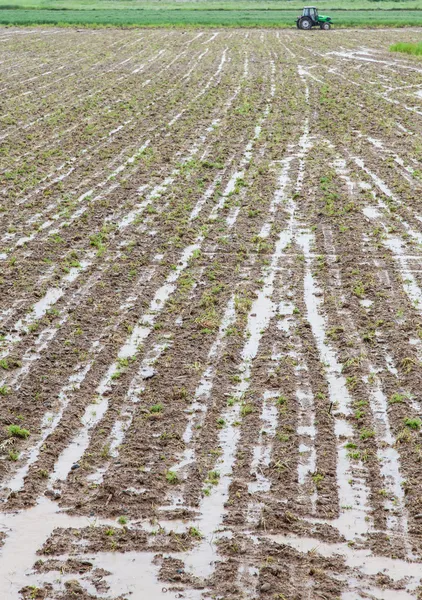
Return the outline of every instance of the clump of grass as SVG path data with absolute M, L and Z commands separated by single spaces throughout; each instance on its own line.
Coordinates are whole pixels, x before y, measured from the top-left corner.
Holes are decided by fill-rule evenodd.
M 241 411 L 240 411 L 242 416 L 246 416 L 252 413 L 253 411 L 253 406 L 249 404 L 245 404 L 241 407 Z
M 419 430 L 422 424 L 422 420 L 418 417 L 414 417 L 416 418 L 406 418 L 404 421 L 405 425 L 410 428 L 415 430 Z
M 122 515 L 123 516 L 119 516 L 118 521 L 119 524 L 122 525 L 126 525 L 128 521 L 127 517 Z
M 316 487 L 318 488 L 321 486 L 322 482 L 324 479 L 324 475 L 320 473 L 316 472 L 312 475 L 312 478 L 314 482 Z
M 18 425 L 10 425 L 6 428 L 8 432 L 12 437 L 22 438 L 25 439 L 29 437 L 30 433 L 29 430 L 22 428 Z
M 166 478 L 167 482 L 171 484 L 175 484 L 179 481 L 177 473 L 169 470 L 166 474 Z
M 398 393 L 393 393 L 389 400 L 389 404 L 391 404 L 402 403 L 404 400 L 406 395 Z
M 215 470 L 212 470 L 208 472 L 207 482 L 213 485 L 217 485 L 218 482 L 220 478 L 220 474 L 219 472 Z
M 422 42 L 415 43 L 405 42 L 400 42 L 390 46 L 390 52 L 399 52 L 417 56 L 422 56 Z
M 203 537 L 201 532 L 200 531 L 197 527 L 191 526 L 189 529 L 189 533 L 191 537 L 194 537 L 200 539 Z
M 156 414 L 161 412 L 163 408 L 162 404 L 155 404 L 150 407 L 150 412 Z
M 365 440 L 371 438 L 375 436 L 375 432 L 372 430 L 366 429 L 362 429 L 360 434 L 360 438 L 363 440 Z

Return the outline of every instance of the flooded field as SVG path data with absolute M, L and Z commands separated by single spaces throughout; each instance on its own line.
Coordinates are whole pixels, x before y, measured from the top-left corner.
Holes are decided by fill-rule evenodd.
M 245 599 L 399 600 L 422 598 L 422 205 L 422 64 L 417 58 L 388 53 L 390 43 L 420 40 L 420 31 L 239 31 L 7 29 L 0 32 L 2 111 L 0 133 L 0 599 L 100 600 Z

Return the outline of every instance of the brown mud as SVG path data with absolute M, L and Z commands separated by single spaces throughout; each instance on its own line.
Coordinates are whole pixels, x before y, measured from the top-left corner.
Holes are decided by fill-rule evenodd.
M 11 28 L 0 34 L 2 71 L 0 242 L 0 597 L 7 599 L 98 600 L 167 599 L 414 599 L 422 597 L 422 272 L 421 190 L 422 68 L 417 58 L 388 53 L 390 43 L 418 39 L 419 31 L 204 31 L 22 30 Z

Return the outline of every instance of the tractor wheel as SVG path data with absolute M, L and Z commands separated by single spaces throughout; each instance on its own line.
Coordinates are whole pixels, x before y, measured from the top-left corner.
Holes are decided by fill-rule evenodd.
M 331 26 L 329 22 L 323 22 L 322 24 L 321 22 L 320 28 L 323 30 L 329 30 Z
M 296 22 L 297 29 L 298 28 L 299 30 L 300 26 L 300 23 L 298 19 Z
M 302 17 L 299 22 L 299 25 L 300 29 L 306 30 L 310 30 L 312 27 L 312 20 L 308 17 Z

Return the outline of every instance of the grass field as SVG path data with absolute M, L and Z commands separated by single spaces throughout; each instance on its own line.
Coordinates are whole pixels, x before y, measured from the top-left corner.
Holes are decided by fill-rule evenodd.
M 20 25 L 43 24 L 114 26 L 209 27 L 292 27 L 303 5 L 294 0 L 254 1 L 229 2 L 213 1 L 160 2 L 156 0 L 145 1 L 113 0 L 72 0 L 68 3 L 61 0 L 18 0 L 12 1 L 0 0 L 0 24 L 8 25 L 13 24 Z M 326 0 L 317 4 L 321 12 L 332 15 L 336 27 L 370 27 L 385 26 L 398 27 L 422 25 L 422 0 L 395 2 L 388 0 L 357 0 L 349 2 L 345 0 Z
M 7 7 L 11 8 L 58 9 L 74 9 L 109 10 L 113 9 L 126 10 L 152 9 L 159 10 L 196 10 L 200 11 L 207 10 L 239 11 L 248 10 L 301 10 L 304 4 L 298 0 L 241 0 L 237 1 L 229 0 L 225 2 L 220 0 L 159 0 L 0 0 L 0 9 Z M 353 10 L 401 10 L 422 9 L 422 0 L 321 0 L 316 3 L 320 10 L 332 9 Z
M 6 600 L 317 600 L 420 600 L 422 588 L 422 203 L 422 81 L 419 57 L 389 52 L 390 44 L 420 42 L 419 30 L 303 32 L 295 30 L 136 30 L 35 27 L 0 30 L 0 421 L 0 598 Z
M 2 9 L 0 13 L 0 24 L 8 25 L 12 24 L 21 25 L 43 24 L 115 26 L 196 27 L 295 27 L 295 18 L 299 15 L 299 10 L 212 10 L 124 9 L 120 10 L 112 9 L 57 10 L 43 9 Z M 333 19 L 334 27 L 401 27 L 422 25 L 422 10 L 409 11 L 393 10 L 380 11 L 360 10 L 352 11 L 330 10 L 329 14 Z

